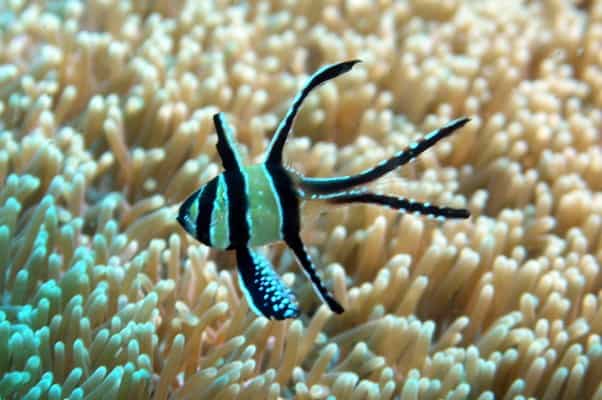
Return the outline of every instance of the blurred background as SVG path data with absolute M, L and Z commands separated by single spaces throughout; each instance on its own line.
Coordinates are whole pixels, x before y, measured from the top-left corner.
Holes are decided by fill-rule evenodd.
M 327 0 L 197 1 L 140 0 L 50 1 L 0 0 L 0 397 L 32 399 L 389 399 L 602 398 L 602 276 L 602 1 Z M 222 171 L 211 117 L 217 110 L 227 113 L 246 163 L 259 162 L 273 132 L 302 83 L 322 65 L 358 58 L 364 60 L 349 73 L 325 84 L 307 98 L 285 150 L 287 166 L 309 176 L 349 175 L 370 167 L 457 116 L 469 116 L 472 122 L 409 164 L 373 185 L 373 190 L 471 210 L 470 220 L 441 222 L 368 205 L 340 207 L 309 203 L 302 216 L 303 236 L 323 278 L 347 311 L 338 317 L 321 305 L 288 249 L 277 243 L 264 250 L 301 302 L 302 315 L 295 321 L 277 322 L 254 316 L 238 288 L 234 258 L 197 243 L 176 224 L 174 210 L 190 193 Z

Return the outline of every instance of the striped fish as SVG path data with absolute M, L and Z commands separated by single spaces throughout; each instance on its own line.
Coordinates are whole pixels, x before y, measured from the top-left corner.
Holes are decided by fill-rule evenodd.
M 389 159 L 356 175 L 330 178 L 308 178 L 286 169 L 282 162 L 283 148 L 296 116 L 305 98 L 317 86 L 350 70 L 360 60 L 353 60 L 323 67 L 314 73 L 294 99 L 291 106 L 277 128 L 266 154 L 264 162 L 246 167 L 234 143 L 230 126 L 222 113 L 215 114 L 213 118 L 218 138 L 217 149 L 225 171 L 190 195 L 179 208 L 177 220 L 188 233 L 204 244 L 218 249 L 235 251 L 238 265 L 239 283 L 250 307 L 256 314 L 279 320 L 298 317 L 299 309 L 295 296 L 274 271 L 269 261 L 252 248 L 282 240 L 290 247 L 319 297 L 334 313 L 345 311 L 323 284 L 300 237 L 300 204 L 302 200 L 319 199 L 334 203 L 366 203 L 382 205 L 403 211 L 444 218 L 469 218 L 468 210 L 450 208 L 354 189 L 359 185 L 366 184 L 408 162 L 468 122 L 469 118 L 459 118 L 436 130 Z

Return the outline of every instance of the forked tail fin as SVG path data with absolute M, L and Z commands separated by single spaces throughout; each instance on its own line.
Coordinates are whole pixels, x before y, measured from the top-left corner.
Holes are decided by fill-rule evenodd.
M 371 168 L 365 170 L 355 175 L 329 178 L 322 178 L 300 177 L 299 182 L 300 187 L 310 196 L 313 194 L 318 195 L 329 194 L 348 190 L 356 186 L 367 184 L 377 179 L 414 159 L 434 145 L 442 139 L 450 135 L 466 124 L 470 119 L 466 117 L 462 117 L 452 121 L 444 126 L 433 131 L 388 159 Z

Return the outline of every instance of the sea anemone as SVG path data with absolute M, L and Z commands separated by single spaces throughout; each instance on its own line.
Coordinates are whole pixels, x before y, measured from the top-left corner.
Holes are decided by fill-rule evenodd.
M 0 4 L 0 398 L 245 399 L 327 399 L 385 399 L 602 398 L 602 139 L 602 3 L 591 1 L 422 1 L 408 0 L 256 1 L 237 5 L 224 1 L 10 1 Z M 318 302 L 285 246 L 271 245 L 266 254 L 298 297 L 303 314 L 295 321 L 271 321 L 251 314 L 237 285 L 233 258 L 199 245 L 178 226 L 173 212 L 186 196 L 220 172 L 212 115 L 219 110 L 228 114 L 246 163 L 259 161 L 278 122 L 301 83 L 321 65 L 357 58 L 365 60 L 349 73 L 324 85 L 306 100 L 284 154 L 290 166 L 309 176 L 350 175 L 381 161 L 429 131 L 462 114 L 473 118 L 463 129 L 373 188 L 415 199 L 470 209 L 472 219 L 442 223 L 369 205 L 331 208 L 322 204 L 305 208 L 302 234 L 324 278 L 347 311 L 338 317 Z

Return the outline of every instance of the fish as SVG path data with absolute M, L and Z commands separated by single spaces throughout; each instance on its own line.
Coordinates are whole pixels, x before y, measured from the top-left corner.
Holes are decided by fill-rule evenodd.
M 224 171 L 189 195 L 179 207 L 176 219 L 185 231 L 203 244 L 217 249 L 234 251 L 236 255 L 239 285 L 251 310 L 258 315 L 277 320 L 298 318 L 300 312 L 298 302 L 292 290 L 283 282 L 267 258 L 255 249 L 281 240 L 291 249 L 317 295 L 334 313 L 341 314 L 345 310 L 324 284 L 301 238 L 301 206 L 304 201 L 321 200 L 334 204 L 367 203 L 444 219 L 464 219 L 470 216 L 469 210 L 438 206 L 400 197 L 376 193 L 357 187 L 371 182 L 416 158 L 425 151 L 466 124 L 470 120 L 467 116 L 456 119 L 430 133 L 388 159 L 355 175 L 332 177 L 306 177 L 287 167 L 283 162 L 283 150 L 297 114 L 309 93 L 322 84 L 351 70 L 361 60 L 351 60 L 324 66 L 315 72 L 296 95 L 285 115 L 277 127 L 261 163 L 245 165 L 233 139 L 233 132 L 223 112 L 214 113 L 213 120 L 218 140 L 216 146 Z

